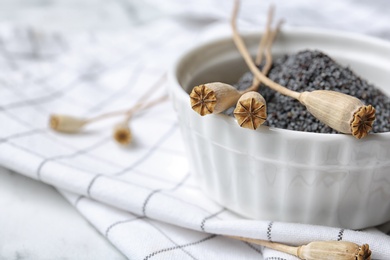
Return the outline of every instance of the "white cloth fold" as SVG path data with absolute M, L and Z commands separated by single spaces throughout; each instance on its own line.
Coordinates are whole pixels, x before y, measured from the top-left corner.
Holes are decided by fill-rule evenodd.
M 308 243 L 314 240 L 346 240 L 360 244 L 369 243 L 374 259 L 390 259 L 390 236 L 376 228 L 357 231 L 310 225 L 244 219 L 215 203 L 204 195 L 193 180 L 189 172 L 175 113 L 168 102 L 153 107 L 133 118 L 130 124 L 135 141 L 127 148 L 119 147 L 111 138 L 112 126 L 122 119 L 116 118 L 88 126 L 83 133 L 74 135 L 60 134 L 47 129 L 48 118 L 50 113 L 62 113 L 89 117 L 104 112 L 127 108 L 138 102 L 145 92 L 154 89 L 148 97 L 149 100 L 162 95 L 166 92 L 166 69 L 179 52 L 188 48 L 204 37 L 200 30 L 203 26 L 196 29 L 168 19 L 161 19 L 124 33 L 95 33 L 72 36 L 52 34 L 48 35 L 32 30 L 19 30 L 7 26 L 0 31 L 1 42 L 0 65 L 0 165 L 54 186 L 70 201 L 90 223 L 130 259 L 297 259 L 285 254 L 221 236 L 232 235 L 256 238 L 296 245 Z M 225 12 L 207 14 L 215 19 L 223 19 L 227 17 Z M 207 30 L 207 35 L 213 35 L 216 29 L 220 34 L 222 26 Z M 201 20 L 200 10 L 191 14 Z M 388 231 L 383 224 L 382 229 Z

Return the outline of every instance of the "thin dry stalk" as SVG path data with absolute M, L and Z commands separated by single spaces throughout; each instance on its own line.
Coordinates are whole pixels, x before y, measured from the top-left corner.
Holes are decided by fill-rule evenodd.
M 86 120 L 87 123 L 90 123 L 102 120 L 108 118 L 125 114 L 132 113 L 130 112 L 136 110 L 141 107 L 147 98 L 152 95 L 155 90 L 162 84 L 162 82 L 166 80 L 167 76 L 165 73 L 155 84 L 138 99 L 139 100 L 132 108 L 124 110 L 115 111 L 106 113 Z
M 116 142 L 121 145 L 125 146 L 131 143 L 133 138 L 133 136 L 131 130 L 129 126 L 130 122 L 130 120 L 136 112 L 142 111 L 152 107 L 167 100 L 169 95 L 165 95 L 163 96 L 155 99 L 147 103 L 141 103 L 137 104 L 131 109 L 127 111 L 126 112 L 126 116 L 124 120 L 120 123 L 115 126 L 113 130 L 113 137 Z
M 276 29 L 275 29 L 268 34 L 266 38 L 267 41 L 265 51 L 264 53 L 266 58 L 266 63 L 263 68 L 262 73 L 267 76 L 272 66 L 273 61 L 272 54 L 272 46 L 275 39 L 280 30 L 281 27 L 284 22 L 283 20 L 280 20 L 277 25 Z M 254 77 L 253 80 L 252 85 L 249 89 L 257 90 L 262 82 L 256 77 Z M 255 62 L 257 66 L 259 66 L 261 62 L 261 60 L 260 59 L 260 63 Z
M 265 84 L 274 90 L 281 93 L 281 94 L 289 96 L 296 99 L 300 99 L 299 98 L 300 93 L 286 88 L 283 86 L 271 80 L 258 70 L 257 66 L 256 66 L 251 57 L 243 40 L 240 36 L 237 29 L 236 23 L 239 7 L 239 2 L 240 1 L 236 0 L 234 7 L 231 21 L 231 25 L 233 32 L 233 39 L 239 51 L 250 69 L 254 75 L 256 77 Z
M 70 133 L 76 133 L 81 131 L 85 125 L 108 118 L 120 115 L 126 115 L 124 122 L 126 125 L 130 119 L 135 113 L 149 108 L 165 101 L 168 99 L 168 94 L 163 96 L 155 99 L 146 103 L 140 101 L 131 108 L 126 110 L 116 111 L 108 113 L 89 119 L 85 119 L 66 115 L 58 114 L 54 114 L 50 115 L 49 122 L 49 126 L 54 130 L 59 132 Z
M 271 5 L 268 11 L 266 27 L 263 37 L 261 37 L 258 49 L 256 56 L 255 63 L 256 65 L 260 65 L 261 64 L 265 49 L 267 44 L 267 40 L 271 31 L 271 26 L 273 19 L 274 13 L 274 9 L 275 9 L 273 5 Z
M 132 108 L 126 111 L 126 117 L 125 122 L 129 122 L 130 120 L 133 116 L 135 112 L 138 112 L 143 111 L 150 108 L 167 100 L 168 100 L 168 95 L 165 95 L 160 97 L 146 103 L 139 102 Z
M 88 124 L 99 121 L 109 118 L 126 114 L 129 112 L 127 111 L 134 109 L 134 108 L 139 106 L 140 104 L 137 103 L 135 106 L 130 109 L 114 111 L 102 114 L 92 118 L 86 119 L 86 123 Z
M 140 110 L 143 107 L 147 108 L 153 105 L 164 100 L 159 100 L 161 99 L 166 99 L 166 97 L 153 101 L 145 104 L 145 100 L 152 95 L 156 88 L 160 86 L 162 82 L 166 80 L 166 74 L 164 74 L 153 86 L 140 97 L 140 101 L 135 104 L 132 108 L 125 110 L 116 111 L 110 112 L 88 119 L 82 118 L 61 114 L 51 114 L 49 118 L 49 126 L 54 130 L 59 132 L 70 133 L 76 133 L 81 131 L 85 125 L 108 118 L 121 115 L 125 115 L 132 114 L 136 111 Z

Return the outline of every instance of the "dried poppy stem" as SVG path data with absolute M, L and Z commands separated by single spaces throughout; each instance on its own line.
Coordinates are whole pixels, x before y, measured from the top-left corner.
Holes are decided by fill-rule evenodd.
M 247 89 L 240 91 L 230 85 L 219 82 L 213 82 L 195 86 L 190 93 L 190 100 L 192 109 L 202 116 L 209 114 L 218 114 L 231 107 L 238 102 L 242 95 L 249 92 L 257 90 L 260 85 L 260 81 L 258 84 L 253 84 Z M 273 40 L 269 41 L 268 39 L 271 34 L 276 34 L 277 32 L 270 33 L 270 25 L 272 21 L 273 12 L 272 7 L 268 14 L 267 28 L 265 34 L 262 38 L 259 47 L 260 63 L 265 49 L 270 52 Z M 266 64 L 263 69 L 263 73 L 267 74 L 272 66 L 272 55 L 267 55 Z
M 279 21 L 275 30 L 271 30 L 271 25 L 273 18 L 274 10 L 274 6 L 271 6 L 268 12 L 266 28 L 263 36 L 260 41 L 257 54 L 256 56 L 255 63 L 258 67 L 260 65 L 264 54 L 266 58 L 266 62 L 261 72 L 266 76 L 270 70 L 272 66 L 272 46 L 277 34 L 280 30 L 281 25 L 284 24 L 282 20 Z M 260 86 L 260 81 L 256 76 L 253 79 L 252 85 L 248 88 L 242 91 L 243 94 L 252 91 L 257 91 Z
M 151 107 L 168 99 L 167 95 L 158 98 L 147 103 L 141 102 L 136 103 L 132 108 L 125 110 L 116 111 L 107 113 L 93 118 L 87 119 L 80 118 L 71 116 L 58 114 L 54 114 L 50 115 L 49 125 L 52 129 L 60 132 L 71 133 L 75 133 L 80 131 L 86 125 L 98 121 L 108 118 L 121 115 L 126 115 L 127 121 L 129 121 L 133 114 L 140 111 Z
M 135 112 L 137 112 L 145 110 L 152 107 L 165 101 L 169 99 L 168 95 L 164 95 L 160 97 L 146 103 L 141 102 L 137 103 L 134 107 L 126 111 L 126 117 L 125 121 L 128 122 L 133 116 Z
M 273 81 L 263 74 L 257 67 L 253 61 L 243 40 L 237 31 L 236 22 L 238 12 L 239 2 L 240 1 L 236 0 L 231 21 L 231 25 L 233 32 L 233 39 L 239 51 L 253 74 L 266 85 L 272 89 L 284 95 L 294 98 L 304 105 L 310 113 L 322 122 L 334 129 L 342 133 L 350 134 L 359 139 L 365 137 L 372 128 L 372 125 L 375 119 L 375 109 L 370 105 L 366 106 L 358 99 L 354 97 L 334 91 L 318 90 L 310 92 L 306 91 L 302 93 L 291 90 Z
M 163 96 L 146 103 L 139 102 L 132 108 L 126 111 L 126 116 L 124 120 L 120 123 L 116 125 L 115 126 L 113 132 L 113 137 L 116 142 L 121 145 L 127 145 L 131 143 L 133 137 L 129 125 L 131 119 L 135 113 L 141 111 L 141 110 L 145 110 L 156 105 L 165 101 L 168 99 L 168 95 Z
M 72 133 L 76 133 L 82 130 L 83 127 L 88 124 L 108 118 L 112 117 L 132 113 L 136 111 L 134 110 L 138 110 L 144 105 L 150 107 L 148 103 L 144 104 L 145 100 L 152 94 L 155 89 L 161 85 L 163 81 L 165 81 L 167 77 L 165 73 L 154 85 L 139 98 L 140 101 L 133 106 L 133 107 L 129 109 L 111 112 L 106 113 L 89 119 L 81 118 L 76 117 L 67 115 L 59 114 L 54 114 L 50 115 L 49 122 L 49 126 L 54 130 L 59 132 Z M 150 102 L 154 103 L 155 101 Z
M 315 241 L 308 244 L 297 247 L 285 245 L 286 244 L 276 243 L 264 240 L 255 239 L 232 236 L 228 236 L 228 237 L 239 240 L 259 245 L 295 256 L 301 259 L 312 260 L 322 259 L 343 260 L 371 260 L 371 251 L 368 244 L 364 244 L 360 246 L 354 243 L 345 241 Z
M 273 20 L 274 13 L 274 9 L 275 9 L 273 5 L 271 5 L 268 11 L 266 27 L 263 37 L 261 37 L 258 49 L 256 56 L 255 63 L 256 65 L 260 65 L 261 64 L 265 49 L 268 42 L 269 35 L 271 31 L 271 24 Z
M 276 29 L 268 33 L 270 34 L 267 37 L 267 42 L 265 50 L 266 63 L 262 70 L 263 75 L 267 75 L 270 70 L 272 66 L 273 61 L 271 48 L 275 39 L 277 34 L 279 33 L 281 26 L 284 22 L 285 21 L 281 20 L 277 23 Z M 254 76 L 252 85 L 249 89 L 253 88 L 253 90 L 257 90 L 260 85 L 261 81 L 256 77 L 255 78 Z M 260 62 L 255 62 L 258 67 L 261 63 L 261 59 L 260 58 Z
M 155 100 L 154 100 L 147 103 L 141 102 L 136 103 L 132 108 L 125 110 L 114 111 L 97 116 L 93 118 L 87 119 L 86 122 L 87 124 L 98 121 L 108 118 L 117 116 L 122 115 L 132 115 L 134 112 L 142 110 L 153 106 L 159 103 L 168 99 L 168 95 L 166 95 Z
M 103 114 L 97 116 L 92 118 L 86 119 L 86 123 L 88 124 L 99 121 L 109 118 L 122 115 L 129 113 L 129 111 L 133 110 L 138 107 L 139 107 L 140 103 L 138 103 L 131 108 L 132 109 L 121 110 L 110 112 Z
M 131 113 L 131 111 L 135 110 L 141 106 L 142 106 L 144 102 L 162 83 L 162 82 L 166 80 L 167 76 L 165 73 L 155 84 L 138 99 L 140 101 L 136 103 L 133 107 L 129 109 L 111 112 L 106 113 L 87 120 L 88 123 L 99 121 L 103 119 L 104 119 L 120 115 Z
M 236 23 L 238 12 L 239 5 L 239 1 L 236 0 L 234 7 L 231 21 L 231 25 L 233 32 L 233 39 L 239 51 L 243 57 L 248 66 L 254 75 L 265 84 L 276 91 L 293 98 L 298 99 L 300 94 L 299 92 L 293 91 L 282 86 L 271 80 L 259 71 L 257 67 L 253 61 L 249 53 L 243 40 L 238 33 Z

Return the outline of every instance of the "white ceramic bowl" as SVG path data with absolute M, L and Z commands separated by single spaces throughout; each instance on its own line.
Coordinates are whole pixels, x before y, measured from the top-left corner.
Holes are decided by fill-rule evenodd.
M 279 129 L 262 126 L 256 131 L 240 128 L 233 117 L 222 115 L 210 115 L 202 117 L 192 110 L 188 93 L 196 84 L 218 81 L 234 84 L 243 72 L 248 71 L 230 37 L 215 40 L 201 45 L 187 52 L 179 58 L 170 73 L 170 90 L 173 102 L 178 115 L 190 163 L 190 169 L 196 176 L 204 192 L 212 199 L 229 209 L 244 216 L 255 219 L 307 223 L 358 229 L 380 224 L 390 220 L 390 132 L 370 135 L 366 138 L 358 140 L 351 136 L 340 134 L 320 134 Z M 341 64 L 350 66 L 355 72 L 390 94 L 390 43 L 372 38 L 340 32 L 305 29 L 289 29 L 281 32 L 273 48 L 274 56 L 286 53 L 292 53 L 305 49 L 317 49 L 323 51 Z M 251 52 L 255 54 L 260 34 L 245 34 L 244 37 Z

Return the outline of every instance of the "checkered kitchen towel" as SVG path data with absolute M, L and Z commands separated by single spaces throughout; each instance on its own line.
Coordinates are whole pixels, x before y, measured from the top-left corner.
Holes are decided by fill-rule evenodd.
M 111 129 L 118 119 L 112 119 L 89 126 L 82 134 L 72 135 L 60 134 L 47 129 L 49 113 L 63 113 L 89 117 L 104 112 L 126 108 L 136 103 L 145 92 L 159 85 L 150 98 L 157 97 L 165 93 L 167 66 L 177 54 L 177 50 L 190 46 L 198 39 L 200 31 L 188 28 L 170 20 L 160 20 L 125 33 L 96 34 L 92 33 L 69 37 L 65 35 L 47 34 L 34 30 L 5 27 L 0 30 L 0 164 L 12 170 L 54 186 L 69 200 L 90 223 L 130 259 L 297 259 L 291 256 L 248 243 L 233 240 L 220 235 L 235 235 L 297 245 L 308 243 L 314 240 L 342 240 L 369 244 L 375 259 L 390 259 L 390 238 L 385 227 L 357 231 L 326 227 L 268 221 L 248 220 L 236 215 L 205 197 L 193 181 L 189 172 L 176 117 L 170 103 L 165 103 L 154 107 L 133 118 L 130 125 L 135 141 L 127 148 L 116 146 L 111 137 Z

